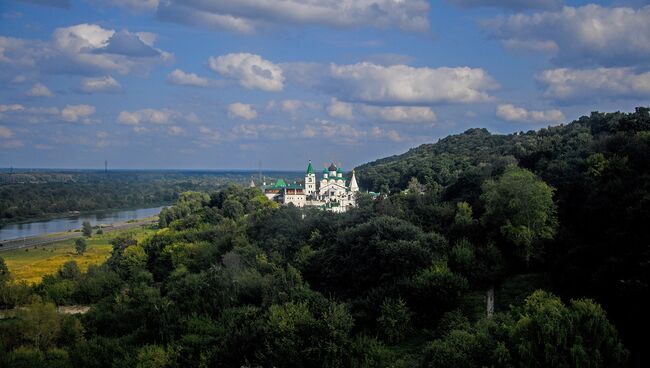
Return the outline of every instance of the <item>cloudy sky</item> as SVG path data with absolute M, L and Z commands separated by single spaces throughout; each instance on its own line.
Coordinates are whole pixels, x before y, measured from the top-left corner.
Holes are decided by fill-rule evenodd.
M 593 111 L 633 110 L 635 106 L 650 105 L 650 0 L 609 1 L 517 0 L 1 0 L 0 5 L 0 167 L 101 168 L 105 159 L 115 168 L 256 168 L 260 160 L 266 169 L 302 169 L 309 158 L 319 165 L 327 161 L 342 162 L 347 168 L 475 127 L 484 127 L 495 133 L 525 131 L 566 122 Z

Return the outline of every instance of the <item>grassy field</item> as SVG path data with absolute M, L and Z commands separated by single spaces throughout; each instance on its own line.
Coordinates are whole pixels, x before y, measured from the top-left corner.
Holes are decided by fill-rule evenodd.
M 100 235 L 95 235 L 87 241 L 87 251 L 82 255 L 77 255 L 74 246 L 75 239 L 71 239 L 46 245 L 23 249 L 14 250 L 0 253 L 0 257 L 4 259 L 15 281 L 19 282 L 24 280 L 30 283 L 39 283 L 44 275 L 55 273 L 65 262 L 74 260 L 84 272 L 92 264 L 101 264 L 109 257 L 112 249 L 109 241 L 118 235 L 132 233 L 136 239 L 140 240 L 156 231 L 145 227 L 138 227 L 114 231 Z

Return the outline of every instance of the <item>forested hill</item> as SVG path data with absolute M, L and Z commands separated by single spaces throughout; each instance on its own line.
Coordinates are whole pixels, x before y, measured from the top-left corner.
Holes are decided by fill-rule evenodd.
M 485 202 L 481 197 L 487 180 L 499 177 L 508 165 L 515 164 L 531 171 L 553 188 L 559 226 L 553 241 L 549 243 L 537 267 L 551 276 L 554 291 L 566 297 L 587 296 L 601 302 L 630 344 L 644 344 L 636 336 L 643 331 L 640 326 L 650 326 L 647 311 L 650 306 L 646 298 L 650 293 L 650 234 L 647 230 L 650 219 L 650 108 L 638 108 L 632 113 L 593 113 L 569 124 L 506 135 L 491 134 L 486 129 L 471 129 L 461 134 L 447 137 L 434 144 L 426 144 L 400 155 L 377 160 L 357 168 L 357 177 L 363 189 L 388 193 L 413 187 L 415 177 L 424 191 L 437 193 L 442 203 L 468 202 L 477 218 L 483 218 Z M 428 218 L 426 212 L 414 214 L 414 220 L 428 228 L 451 225 L 438 220 L 444 211 L 439 209 L 437 219 Z
M 540 174 L 550 174 L 544 179 L 552 179 L 552 171 L 571 169 L 577 169 L 582 172 L 588 169 L 587 159 L 593 154 L 618 154 L 617 150 L 625 148 L 604 144 L 609 142 L 614 145 L 629 138 L 634 139 L 643 139 L 650 131 L 650 117 L 648 108 L 639 108 L 633 113 L 605 113 L 593 112 L 590 117 L 585 116 L 569 124 L 506 135 L 491 134 L 485 129 L 474 128 L 468 130 L 462 134 L 449 136 L 433 144 L 424 144 L 403 154 L 380 159 L 357 167 L 359 184 L 365 189 L 373 191 L 405 189 L 411 178 L 415 177 L 422 183 L 431 180 L 443 186 L 448 186 L 476 175 L 477 168 L 487 165 L 503 166 L 504 161 L 515 162 Z

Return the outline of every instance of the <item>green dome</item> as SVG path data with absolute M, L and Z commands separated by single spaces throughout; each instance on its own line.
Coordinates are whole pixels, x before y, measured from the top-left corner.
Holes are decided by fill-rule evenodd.
M 343 173 L 342 167 L 341 169 L 340 166 L 337 170 L 337 173 Z

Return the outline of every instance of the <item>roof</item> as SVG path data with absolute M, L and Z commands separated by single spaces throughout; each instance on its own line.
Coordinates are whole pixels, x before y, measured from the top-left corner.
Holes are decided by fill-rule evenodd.
M 307 169 L 307 174 L 314 174 L 314 170 L 312 166 L 311 160 L 310 159 Z
M 327 174 L 328 173 L 328 169 L 326 168 L 324 168 L 323 171 L 324 174 Z
M 287 187 L 287 185 L 284 179 L 278 179 L 277 182 L 269 186 L 269 189 L 277 189 Z
M 337 169 L 336 165 L 333 163 L 332 162 L 328 169 L 330 171 L 336 171 Z

